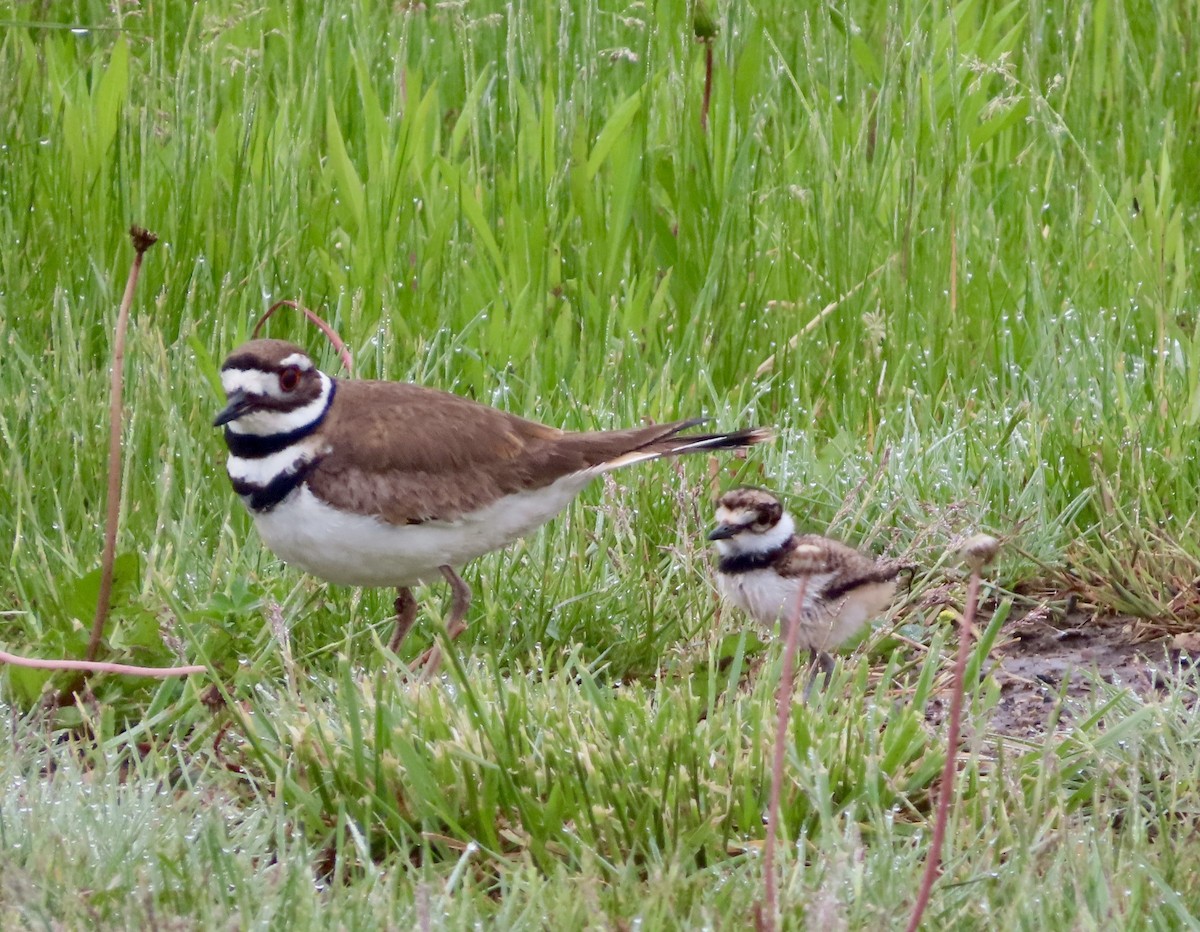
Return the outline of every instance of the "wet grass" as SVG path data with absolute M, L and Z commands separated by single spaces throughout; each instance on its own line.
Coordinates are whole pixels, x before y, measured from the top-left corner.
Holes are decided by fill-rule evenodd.
M 721 926 L 743 921 L 758 894 L 766 730 L 778 654 L 714 607 L 702 537 L 712 485 L 705 462 L 658 464 L 597 485 L 540 535 L 468 568 L 477 600 L 447 682 L 423 692 L 406 687 L 384 651 L 391 595 L 329 588 L 280 565 L 260 544 L 224 478 L 215 368 L 272 300 L 293 296 L 324 312 L 355 351 L 360 375 L 420 380 L 570 428 L 594 428 L 704 414 L 720 426 L 776 424 L 781 440 L 721 469 L 718 485 L 744 480 L 780 489 L 805 525 L 918 564 L 912 588 L 814 708 L 796 712 L 783 893 L 797 924 L 897 924 L 919 877 L 932 777 L 944 752 L 920 715 L 926 696 L 945 687 L 947 621 L 963 585 L 944 553 L 958 534 L 984 529 L 1004 539 L 997 591 L 1076 592 L 1086 604 L 1194 628 L 1200 469 L 1189 448 L 1200 412 L 1196 276 L 1200 98 L 1190 54 L 1200 40 L 1200 5 L 847 3 L 805 11 L 764 0 L 718 5 L 709 129 L 700 129 L 705 60 L 684 4 L 408 4 L 0 5 L 0 72 L 9 91 L 0 115 L 0 538 L 12 544 L 0 576 L 7 649 L 80 657 L 95 602 L 100 547 L 110 337 L 136 221 L 155 231 L 129 340 L 123 519 L 109 654 L 152 664 L 184 656 L 218 670 L 230 705 L 214 713 L 199 700 L 206 684 L 95 682 L 95 700 L 47 719 L 15 713 L 0 813 L 1 899 L 29 924 L 363 925 L 387 909 L 397 924 Z M 939 925 L 1188 927 L 1199 904 L 1182 880 L 1197 868 L 1185 838 L 1196 814 L 1194 730 L 1182 685 L 1151 706 L 1122 695 L 1064 746 L 968 746 L 947 869 L 928 916 Z M 432 588 L 403 659 L 410 660 L 433 638 L 444 592 Z M 45 676 L 5 671 L 10 708 L 36 706 Z M 271 329 L 337 361 L 315 332 L 281 316 Z M 61 725 L 85 726 L 92 739 L 56 743 Z M 973 697 L 977 716 L 997 697 L 987 679 Z

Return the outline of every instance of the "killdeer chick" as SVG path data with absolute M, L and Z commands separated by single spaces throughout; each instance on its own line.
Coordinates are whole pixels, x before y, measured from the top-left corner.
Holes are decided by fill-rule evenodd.
M 810 693 L 820 667 L 828 677 L 834 663 L 829 652 L 849 640 L 870 618 L 886 608 L 894 594 L 900 565 L 873 559 L 840 542 L 814 534 L 796 535 L 794 521 L 775 496 L 759 488 L 738 488 L 725 493 L 718 502 L 715 527 L 708 535 L 718 549 L 717 583 L 722 596 L 763 625 L 779 624 L 785 634 L 791 625 L 799 625 L 798 646 L 811 652 L 811 671 L 805 697 Z
M 220 372 L 228 403 L 213 422 L 224 427 L 229 453 L 227 472 L 266 545 L 283 560 L 334 584 L 397 588 L 396 627 L 389 646 L 396 651 L 415 619 L 417 606 L 410 587 L 443 576 L 452 588 L 452 604 L 446 628 L 451 639 L 463 631 L 472 593 L 455 568 L 532 532 L 562 510 L 593 478 L 623 465 L 690 452 L 744 448 L 771 438 L 768 429 L 745 429 L 726 434 L 685 434 L 696 420 L 606 432 L 569 432 L 527 420 L 450 393 L 398 382 L 334 379 L 319 370 L 301 348 L 281 340 L 259 339 L 244 343 L 226 358 Z M 424 656 L 427 671 L 435 670 L 441 655 L 434 648 Z

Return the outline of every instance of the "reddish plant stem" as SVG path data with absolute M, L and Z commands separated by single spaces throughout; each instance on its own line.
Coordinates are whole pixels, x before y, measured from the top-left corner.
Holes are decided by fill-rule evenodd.
M 94 673 L 103 673 L 124 674 L 158 678 L 192 675 L 206 672 L 207 668 L 201 665 L 193 665 L 170 667 L 152 667 L 106 662 L 95 662 L 61 659 L 29 658 L 0 650 L 0 662 L 22 667 L 58 671 L 77 671 L 89 674 Z
M 942 849 L 949 816 L 950 804 L 954 796 L 954 785 L 960 729 L 965 690 L 965 674 L 969 653 L 969 647 L 977 609 L 980 585 L 980 567 L 972 567 L 964 613 L 961 621 L 958 649 L 953 682 L 951 708 L 948 726 L 946 759 L 940 781 L 933 835 L 917 900 L 906 932 L 916 932 L 931 896 L 933 885 L 940 874 Z
M 121 476 L 121 449 L 123 390 L 123 372 L 126 336 L 129 316 L 144 254 L 158 239 L 154 234 L 135 226 L 129 232 L 136 252 L 119 311 L 115 331 L 111 376 L 110 425 L 108 465 L 107 509 L 100 585 L 96 611 L 85 656 L 88 662 L 94 661 L 99 649 L 107 620 L 111 602 L 116 542 L 120 510 Z
M 800 613 L 805 602 L 807 578 L 801 577 L 797 598 L 798 614 L 788 627 L 779 684 L 777 690 L 777 712 L 768 813 L 767 833 L 764 845 L 764 903 L 759 911 L 756 926 L 769 932 L 775 928 L 778 905 L 775 864 L 775 850 L 777 839 L 788 723 L 795 678 L 795 661 L 798 650 Z
M 322 318 L 314 312 L 293 299 L 283 299 L 275 303 L 260 317 L 252 331 L 252 336 L 256 338 L 265 323 L 279 307 L 287 306 L 300 311 L 325 334 L 339 356 L 348 374 L 353 375 L 352 359 L 348 349 L 335 330 Z

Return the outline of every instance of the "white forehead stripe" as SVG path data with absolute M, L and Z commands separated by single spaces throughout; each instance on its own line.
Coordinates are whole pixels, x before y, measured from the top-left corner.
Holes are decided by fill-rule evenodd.
M 251 369 L 226 369 L 221 371 L 221 378 L 222 386 L 227 396 L 238 390 L 253 395 L 278 395 L 278 378 L 275 374 Z
M 314 368 L 313 364 L 309 358 L 303 353 L 294 353 L 282 359 L 280 365 L 284 367 L 293 366 L 306 371 L 310 371 Z
M 752 521 L 756 518 L 756 513 L 748 509 L 743 508 L 733 509 L 723 506 L 719 506 L 716 512 L 716 519 L 718 523 L 725 524 L 744 524 Z

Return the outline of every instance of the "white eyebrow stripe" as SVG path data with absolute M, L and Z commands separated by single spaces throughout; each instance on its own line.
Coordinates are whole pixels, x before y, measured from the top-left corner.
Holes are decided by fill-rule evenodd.
M 299 353 L 293 353 L 281 360 L 281 366 L 294 366 L 306 371 L 311 371 L 314 367 L 312 362 L 305 354 Z
M 222 386 L 227 396 L 239 390 L 251 395 L 257 395 L 264 396 L 269 395 L 278 396 L 278 379 L 276 375 L 258 370 L 232 369 L 226 369 L 221 372 Z

